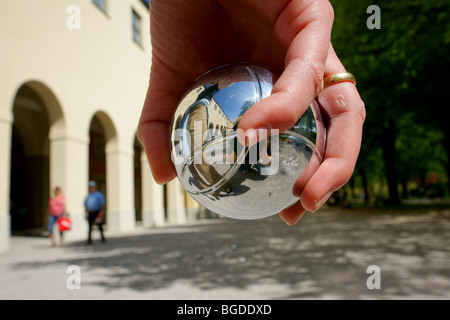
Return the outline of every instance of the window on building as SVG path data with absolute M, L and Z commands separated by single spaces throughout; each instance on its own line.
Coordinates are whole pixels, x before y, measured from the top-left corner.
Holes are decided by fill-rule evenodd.
M 141 18 L 133 9 L 132 12 L 132 33 L 133 39 L 137 44 L 141 45 L 142 44 L 141 37 L 142 39 L 141 24 Z
M 107 12 L 107 0 L 92 0 L 93 3 L 101 10 L 105 13 Z

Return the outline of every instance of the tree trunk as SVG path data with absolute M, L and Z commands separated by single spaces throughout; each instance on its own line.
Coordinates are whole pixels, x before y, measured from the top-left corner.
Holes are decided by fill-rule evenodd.
M 361 175 L 363 188 L 364 192 L 364 200 L 365 206 L 368 206 L 369 204 L 369 191 L 367 177 L 366 170 L 361 168 L 359 170 Z
M 391 205 L 396 205 L 400 204 L 400 199 L 398 189 L 398 180 L 396 166 L 396 154 L 395 143 L 397 134 L 394 129 L 385 128 L 384 129 L 381 135 L 381 145 L 383 152 L 383 157 L 385 168 L 385 172 L 387 179 L 388 183 L 389 197 L 387 203 Z
M 450 131 L 447 125 L 443 130 L 444 134 L 443 145 L 444 148 L 447 156 L 447 162 L 445 168 L 446 168 L 447 178 L 447 183 L 449 193 L 450 191 Z
M 404 179 L 401 179 L 402 191 L 402 199 L 407 199 L 408 197 L 408 191 L 407 187 L 408 181 L 406 178 L 402 178 Z

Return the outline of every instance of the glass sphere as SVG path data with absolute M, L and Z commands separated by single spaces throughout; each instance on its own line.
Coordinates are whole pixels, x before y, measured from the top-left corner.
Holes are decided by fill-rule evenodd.
M 264 67 L 251 64 L 234 64 L 220 67 L 208 72 L 196 80 L 181 99 L 173 119 L 171 137 L 171 153 L 179 181 L 190 195 L 204 207 L 216 213 L 227 217 L 239 219 L 257 219 L 276 214 L 297 202 L 300 198 L 293 196 L 293 188 L 301 190 L 317 168 L 322 158 L 325 144 L 325 129 L 318 104 L 315 100 L 293 127 L 281 133 L 272 130 L 266 133 L 260 132 L 258 142 L 254 141 L 244 146 L 238 138 L 238 124 L 244 113 L 256 103 L 270 95 L 277 75 Z

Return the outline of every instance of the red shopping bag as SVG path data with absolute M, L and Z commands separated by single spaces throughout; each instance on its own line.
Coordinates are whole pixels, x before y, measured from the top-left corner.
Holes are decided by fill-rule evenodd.
M 103 211 L 100 211 L 97 215 L 94 221 L 97 224 L 101 224 L 103 223 L 104 213 Z
M 59 231 L 61 232 L 66 231 L 71 229 L 71 225 L 72 223 L 70 218 L 68 217 L 62 217 L 57 220 L 57 222 L 59 227 Z

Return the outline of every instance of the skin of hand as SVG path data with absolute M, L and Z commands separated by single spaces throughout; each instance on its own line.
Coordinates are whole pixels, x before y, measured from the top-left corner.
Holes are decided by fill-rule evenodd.
M 312 101 L 317 97 L 328 123 L 326 152 L 322 163 L 303 189 L 294 188 L 293 193 L 300 196 L 298 202 L 280 213 L 280 217 L 289 225 L 295 224 L 306 211 L 315 211 L 330 197 L 332 192 L 342 187 L 352 175 L 360 147 L 365 111 L 364 106 L 353 83 L 338 83 L 323 90 L 323 76 L 345 71 L 330 43 L 331 32 L 334 16 L 331 4 L 326 0 L 277 0 L 271 1 L 249 0 L 152 0 L 150 4 L 150 22 L 152 50 L 152 62 L 149 87 L 138 127 L 138 138 L 144 147 L 155 181 L 161 184 L 171 181 L 176 175 L 170 156 L 170 124 L 180 98 L 198 76 L 218 66 L 238 62 L 250 62 L 268 65 L 283 72 L 275 84 L 271 96 L 259 102 L 247 111 L 240 122 L 239 128 L 246 132 L 250 129 L 278 129 L 282 132 L 296 123 Z

